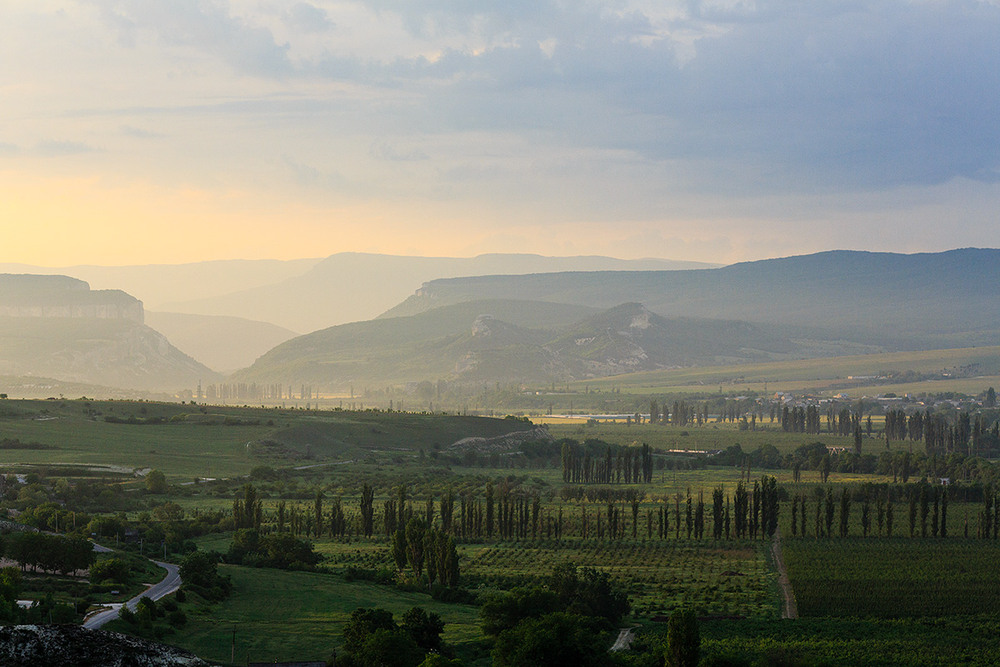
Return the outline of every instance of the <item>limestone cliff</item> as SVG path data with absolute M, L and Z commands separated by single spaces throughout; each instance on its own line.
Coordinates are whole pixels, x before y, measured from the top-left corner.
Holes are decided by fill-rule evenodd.
M 0 317 L 82 318 L 87 319 L 124 319 L 143 324 L 144 314 L 142 302 L 121 290 L 91 290 L 87 282 L 64 276 L 35 275 L 27 274 L 0 274 Z

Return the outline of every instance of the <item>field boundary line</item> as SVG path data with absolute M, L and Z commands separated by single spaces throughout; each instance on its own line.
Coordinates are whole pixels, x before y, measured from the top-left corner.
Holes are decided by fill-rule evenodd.
M 795 597 L 782 556 L 780 530 L 776 530 L 772 542 L 771 549 L 777 571 L 779 575 L 778 582 L 782 592 L 784 600 L 782 618 L 787 619 L 796 619 L 799 617 Z

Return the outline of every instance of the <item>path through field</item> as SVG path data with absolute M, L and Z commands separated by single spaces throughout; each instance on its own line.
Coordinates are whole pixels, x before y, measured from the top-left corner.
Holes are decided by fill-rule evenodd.
M 781 588 L 784 600 L 783 612 L 782 617 L 792 619 L 798 618 L 797 606 L 794 595 L 783 559 L 782 555 L 780 537 L 780 531 L 776 530 L 774 536 L 772 543 L 772 553 L 779 576 L 779 585 Z

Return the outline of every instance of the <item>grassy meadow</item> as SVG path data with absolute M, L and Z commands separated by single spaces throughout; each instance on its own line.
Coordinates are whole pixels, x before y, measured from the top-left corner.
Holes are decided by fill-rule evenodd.
M 232 579 L 233 591 L 229 598 L 212 606 L 207 613 L 192 613 L 188 607 L 188 621 L 183 628 L 165 638 L 166 642 L 188 650 L 205 659 L 218 663 L 242 665 L 251 662 L 327 660 L 342 643 L 342 630 L 351 613 L 359 607 L 381 607 L 389 610 L 399 619 L 405 611 L 415 606 L 438 613 L 446 623 L 443 639 L 462 655 L 472 657 L 476 655 L 481 637 L 478 627 L 478 609 L 468 605 L 438 603 L 423 593 L 409 593 L 366 582 L 345 582 L 342 578 L 318 573 L 222 566 L 219 573 Z M 234 629 L 236 633 L 236 661 L 231 663 Z M 117 621 L 106 628 L 122 630 L 122 624 Z

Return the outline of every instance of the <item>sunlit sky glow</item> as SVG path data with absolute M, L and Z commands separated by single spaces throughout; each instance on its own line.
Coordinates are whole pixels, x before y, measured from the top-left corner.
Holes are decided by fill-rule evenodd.
M 290 2 L 271 0 L 34 0 L 3 4 L 0 16 L 0 261 L 46 265 L 172 263 L 212 259 L 318 257 L 344 251 L 465 256 L 486 252 L 532 252 L 550 255 L 595 254 L 727 262 L 840 248 L 912 252 L 1000 244 L 1000 4 L 986 1 L 597 0 L 381 0 Z

